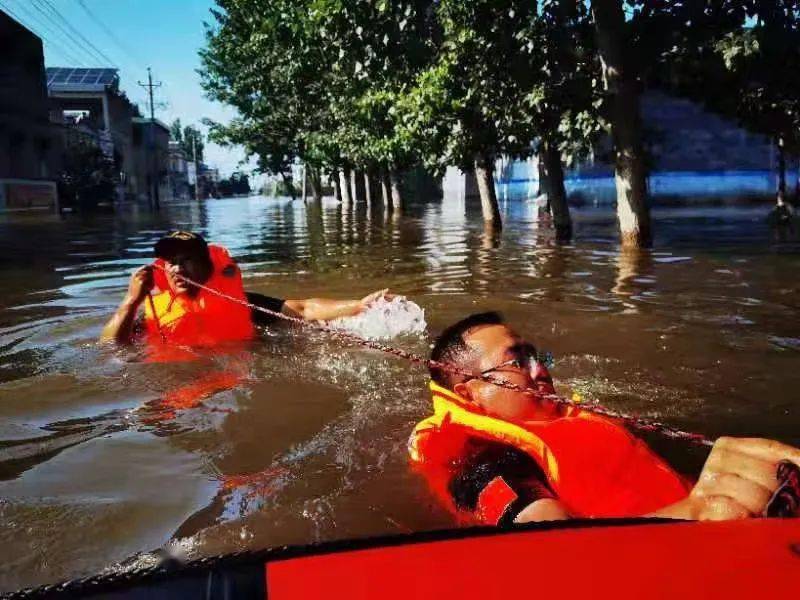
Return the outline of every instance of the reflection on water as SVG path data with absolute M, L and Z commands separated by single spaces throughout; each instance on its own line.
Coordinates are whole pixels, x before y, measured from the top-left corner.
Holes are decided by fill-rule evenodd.
M 767 209 L 755 206 L 682 206 L 655 210 L 656 247 L 653 251 L 619 252 L 611 209 L 585 206 L 574 214 L 576 238 L 572 245 L 558 245 L 529 202 L 506 201 L 503 233 L 483 229 L 477 207 L 457 202 L 405 207 L 403 215 L 385 215 L 378 205 L 349 211 L 334 203 L 314 204 L 254 198 L 169 206 L 159 215 L 134 211 L 112 217 L 4 217 L 0 224 L 1 281 L 4 291 L 0 303 L 0 590 L 87 573 L 174 540 L 187 552 L 198 553 L 447 526 L 451 524 L 406 465 L 405 444 L 411 425 L 428 411 L 424 370 L 392 358 L 280 326 L 265 332 L 258 342 L 171 364 L 147 361 L 134 350 L 103 349 L 93 342 L 124 290 L 131 270 L 149 260 L 153 242 L 171 228 L 190 228 L 227 247 L 241 262 L 248 290 L 284 297 L 356 297 L 386 286 L 420 304 L 433 333 L 470 312 L 500 309 L 520 331 L 556 355 L 555 372 L 562 390 L 703 432 L 766 435 L 800 443 L 796 402 L 800 340 L 798 273 L 800 250 L 796 237 L 776 238 L 764 222 Z M 659 447 L 686 469 L 699 458 L 681 447 Z M 394 341 L 405 349 L 425 354 L 430 340 L 411 336 Z

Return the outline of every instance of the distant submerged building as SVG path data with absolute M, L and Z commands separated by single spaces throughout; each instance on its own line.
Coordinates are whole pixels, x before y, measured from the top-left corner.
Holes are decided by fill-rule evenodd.
M 651 90 L 642 96 L 641 107 L 645 141 L 652 164 L 649 180 L 650 193 L 656 197 L 719 197 L 767 195 L 774 193 L 776 182 L 776 149 L 768 137 L 748 132 L 732 121 L 706 110 L 697 103 Z M 600 202 L 613 201 L 615 197 L 615 186 L 610 156 L 611 140 L 607 138 L 600 143 L 595 156 L 566 171 L 566 188 L 570 197 Z M 538 194 L 538 171 L 536 156 L 524 161 L 497 160 L 495 175 L 499 198 L 533 197 Z M 445 192 L 469 197 L 478 194 L 473 177 L 465 177 L 456 169 L 450 168 L 443 183 Z

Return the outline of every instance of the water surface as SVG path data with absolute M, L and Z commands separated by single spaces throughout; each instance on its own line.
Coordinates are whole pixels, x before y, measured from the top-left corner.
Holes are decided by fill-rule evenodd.
M 228 247 L 242 265 L 247 289 L 281 297 L 354 297 L 387 286 L 424 307 L 432 334 L 467 313 L 500 309 L 521 332 L 556 356 L 555 373 L 561 390 L 711 435 L 726 433 L 769 436 L 800 444 L 797 388 L 800 383 L 800 246 L 794 238 L 780 239 L 766 226 L 764 205 L 674 206 L 654 210 L 655 248 L 642 253 L 620 253 L 610 207 L 577 208 L 575 243 L 559 247 L 526 201 L 510 201 L 503 206 L 506 227 L 499 236 L 485 232 L 475 209 L 457 202 L 410 207 L 402 217 L 387 218 L 380 210 L 343 211 L 341 206 L 252 198 L 167 206 L 158 215 L 130 209 L 114 215 L 57 217 L 13 215 L 0 216 L 0 308 L 0 572 L 0 591 L 88 573 L 172 541 L 193 554 L 452 526 L 407 465 L 405 444 L 412 425 L 429 411 L 423 369 L 316 334 L 277 327 L 265 332 L 259 342 L 168 364 L 147 361 L 136 350 L 112 350 L 94 342 L 123 293 L 131 270 L 149 260 L 153 242 L 173 227 L 188 228 Z M 703 454 L 672 444 L 657 444 L 681 469 L 695 468 Z M 430 339 L 410 337 L 393 342 L 406 349 L 425 354 Z M 203 403 L 190 407 L 191 387 L 212 382 Z

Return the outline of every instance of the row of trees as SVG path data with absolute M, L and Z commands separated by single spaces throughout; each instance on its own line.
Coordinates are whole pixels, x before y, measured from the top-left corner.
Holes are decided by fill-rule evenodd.
M 173 141 L 177 142 L 187 159 L 193 160 L 195 155 L 197 162 L 202 162 L 204 157 L 204 137 L 201 131 L 197 128 L 191 125 L 183 126 L 179 118 L 173 121 L 170 126 L 170 136 Z
M 468 0 L 219 0 L 201 57 L 204 88 L 211 97 L 236 107 L 240 116 L 228 125 L 214 124 L 210 135 L 220 143 L 242 145 L 265 173 L 286 174 L 298 158 L 308 166 L 313 193 L 318 193 L 323 172 L 337 182 L 363 181 L 382 184 L 387 202 L 400 203 L 399 173 L 419 165 L 438 175 L 450 164 L 476 173 L 484 219 L 499 229 L 500 220 L 492 171 L 499 155 L 517 158 L 538 154 L 542 186 L 548 195 L 558 236 L 568 238 L 572 227 L 564 189 L 564 168 L 588 154 L 604 131 L 612 136 L 621 242 L 626 246 L 647 246 L 651 239 L 647 194 L 647 161 L 638 100 L 645 85 L 656 85 L 700 100 L 775 138 L 784 152 L 796 152 L 799 5 L 793 0 Z M 339 186 L 346 200 L 349 186 Z

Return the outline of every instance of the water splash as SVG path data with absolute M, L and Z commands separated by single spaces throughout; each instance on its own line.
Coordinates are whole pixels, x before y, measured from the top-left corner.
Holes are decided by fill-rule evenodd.
M 425 333 L 427 326 L 423 309 L 413 302 L 401 296 L 397 296 L 389 300 L 382 298 L 374 302 L 363 312 L 355 316 L 336 319 L 327 324 L 333 328 L 349 332 L 370 340 L 383 340 L 395 338 L 402 335 L 419 335 Z

